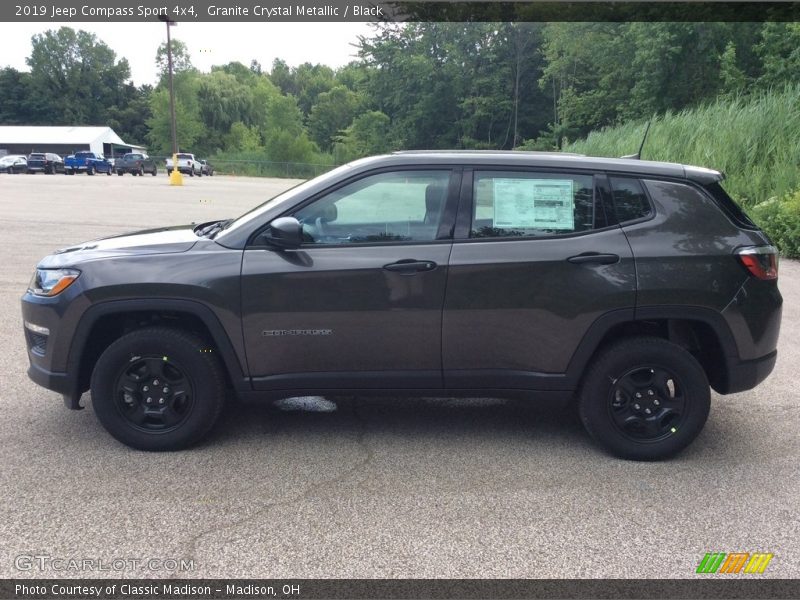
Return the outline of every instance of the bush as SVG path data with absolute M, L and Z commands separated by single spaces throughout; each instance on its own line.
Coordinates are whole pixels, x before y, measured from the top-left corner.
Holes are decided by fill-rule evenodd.
M 749 210 L 750 215 L 778 247 L 783 256 L 791 258 L 800 258 L 800 189 L 781 198 L 773 198 L 757 205 Z

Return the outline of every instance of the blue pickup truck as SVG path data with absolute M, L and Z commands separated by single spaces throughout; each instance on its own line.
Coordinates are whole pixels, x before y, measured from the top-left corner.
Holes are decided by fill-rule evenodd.
M 89 151 L 81 151 L 67 157 L 64 162 L 64 169 L 66 174 L 73 175 L 80 172 L 84 172 L 88 175 L 93 175 L 96 173 L 105 173 L 110 176 L 114 169 L 113 164 L 108 160 L 102 156 Z

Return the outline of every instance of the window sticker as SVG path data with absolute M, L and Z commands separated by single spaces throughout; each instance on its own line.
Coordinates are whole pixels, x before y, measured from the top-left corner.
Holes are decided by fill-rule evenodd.
M 498 228 L 560 230 L 574 230 L 574 182 L 570 179 L 561 180 L 553 179 L 496 178 L 494 182 L 494 226 Z

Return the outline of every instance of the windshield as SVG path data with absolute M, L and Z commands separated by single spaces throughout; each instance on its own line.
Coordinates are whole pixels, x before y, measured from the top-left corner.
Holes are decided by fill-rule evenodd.
M 42 154 L 31 154 L 29 158 L 34 159 L 44 159 L 46 155 Z
M 257 219 L 267 211 L 289 202 L 301 195 L 311 187 L 331 179 L 335 179 L 341 174 L 352 168 L 355 163 L 351 163 L 338 167 L 313 179 L 301 183 L 277 195 L 247 212 L 231 222 L 220 234 L 220 240 L 228 233 L 235 230 L 252 221 Z
M 123 160 L 138 160 L 142 158 L 142 154 L 125 154 L 127 155 L 123 156 Z
M 79 152 L 75 154 L 76 159 L 77 158 L 80 158 L 93 157 L 93 154 L 89 152 Z
M 180 159 L 191 159 L 192 157 L 192 155 L 188 154 L 177 154 L 177 158 Z

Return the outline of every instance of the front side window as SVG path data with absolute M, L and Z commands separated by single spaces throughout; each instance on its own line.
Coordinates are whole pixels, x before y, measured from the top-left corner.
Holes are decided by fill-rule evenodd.
M 473 216 L 470 238 L 493 237 L 535 237 L 567 234 L 592 230 L 595 226 L 595 208 L 593 179 L 592 175 L 538 172 L 499 171 L 476 171 L 473 186 Z
M 302 224 L 305 244 L 338 244 L 425 241 L 435 241 L 444 208 L 450 175 L 449 170 L 422 170 L 387 172 L 369 176 L 341 187 L 297 211 L 294 215 Z

